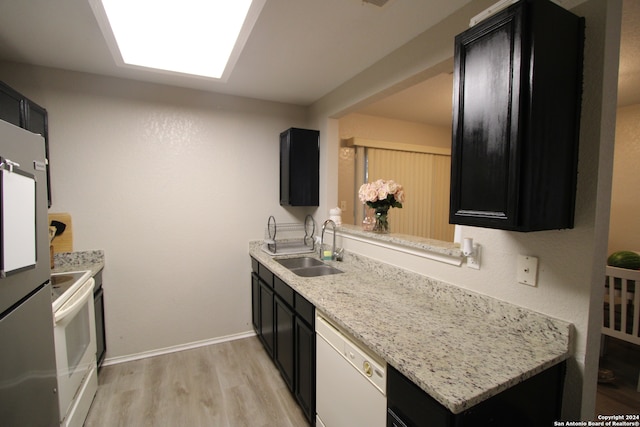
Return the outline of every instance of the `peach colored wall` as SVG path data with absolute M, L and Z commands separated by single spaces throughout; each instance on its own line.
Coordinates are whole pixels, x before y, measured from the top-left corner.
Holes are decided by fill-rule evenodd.
M 611 211 L 609 238 L 609 253 L 621 250 L 627 250 L 640 251 L 640 221 L 638 217 L 640 210 L 640 199 L 639 195 L 640 183 L 640 174 L 637 167 L 640 163 L 640 104 L 619 108 L 617 112 L 612 190 Z
M 379 117 L 361 114 L 349 114 L 339 120 L 339 130 L 341 138 L 355 137 L 386 141 L 446 148 L 451 148 L 451 129 L 438 126 Z
M 339 134 L 341 139 L 354 137 L 384 141 L 444 148 L 451 148 L 451 129 L 438 126 L 432 126 L 427 124 L 398 120 L 362 114 L 353 113 L 339 119 Z M 355 191 L 353 174 L 354 164 L 353 149 L 340 149 L 339 160 L 339 172 L 338 201 L 343 210 L 342 221 L 349 224 L 354 224 L 354 208 L 360 208 L 360 203 L 354 200 Z

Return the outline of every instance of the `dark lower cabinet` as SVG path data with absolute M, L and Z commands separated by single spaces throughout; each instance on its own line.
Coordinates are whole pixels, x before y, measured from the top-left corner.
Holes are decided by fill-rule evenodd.
M 252 325 L 255 331 L 259 334 L 261 326 L 260 315 L 260 290 L 259 279 L 257 273 L 252 273 L 251 277 L 252 283 L 252 291 L 251 289 L 252 297 Z
M 295 321 L 296 353 L 295 361 L 296 365 L 295 370 L 296 374 L 295 381 L 295 395 L 298 402 L 310 423 L 313 425 L 315 421 L 315 370 L 316 362 L 315 358 L 316 354 L 315 347 L 315 333 L 314 328 L 300 317 L 296 317 Z
M 104 305 L 104 292 L 102 284 L 102 273 L 100 270 L 94 277 L 95 282 L 94 293 L 95 320 L 96 332 L 96 343 L 97 349 L 96 354 L 97 366 L 99 369 L 102 365 L 106 354 L 106 335 L 105 328 Z
M 282 376 L 290 390 L 294 390 L 294 347 L 295 343 L 294 330 L 294 326 L 295 318 L 294 313 L 280 297 L 275 296 L 274 301 L 275 346 L 274 361 L 278 367 Z
M 499 427 L 516 426 L 527 427 L 550 426 L 559 419 L 562 403 L 562 393 L 566 368 L 564 362 L 548 369 L 459 414 L 454 414 L 422 390 L 389 364 L 387 382 L 387 427 Z
M 259 336 L 266 350 L 272 358 L 274 354 L 274 311 L 273 307 L 274 301 L 274 297 L 273 290 L 269 288 L 265 282 L 260 281 L 260 329 Z
M 252 324 L 265 348 L 277 367 L 289 389 L 295 397 L 310 424 L 315 425 L 315 331 L 314 327 L 315 307 L 279 278 L 275 276 L 265 267 L 252 258 Z

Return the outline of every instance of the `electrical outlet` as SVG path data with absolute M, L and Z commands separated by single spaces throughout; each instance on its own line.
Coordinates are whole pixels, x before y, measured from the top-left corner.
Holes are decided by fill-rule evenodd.
M 466 259 L 467 267 L 470 268 L 478 270 L 480 269 L 481 249 L 481 245 L 477 244 L 473 244 L 473 254 L 466 257 Z
M 518 255 L 517 266 L 517 279 L 518 283 L 519 283 L 535 287 L 537 283 L 538 258 L 533 256 Z
M 347 209 L 347 202 L 345 201 L 341 201 L 340 204 L 340 208 L 344 213 Z

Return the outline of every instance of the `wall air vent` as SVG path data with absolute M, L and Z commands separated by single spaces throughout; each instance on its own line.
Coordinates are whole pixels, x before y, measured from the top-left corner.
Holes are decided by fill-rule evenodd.
M 361 0 L 364 2 L 362 3 L 367 3 L 380 7 L 384 6 L 390 0 Z

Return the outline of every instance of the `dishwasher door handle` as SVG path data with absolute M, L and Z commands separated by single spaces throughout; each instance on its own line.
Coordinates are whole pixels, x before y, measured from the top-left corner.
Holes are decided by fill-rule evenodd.
M 363 371 L 367 377 L 372 377 L 373 373 L 373 371 L 369 362 L 367 361 L 366 360 L 363 364 Z

